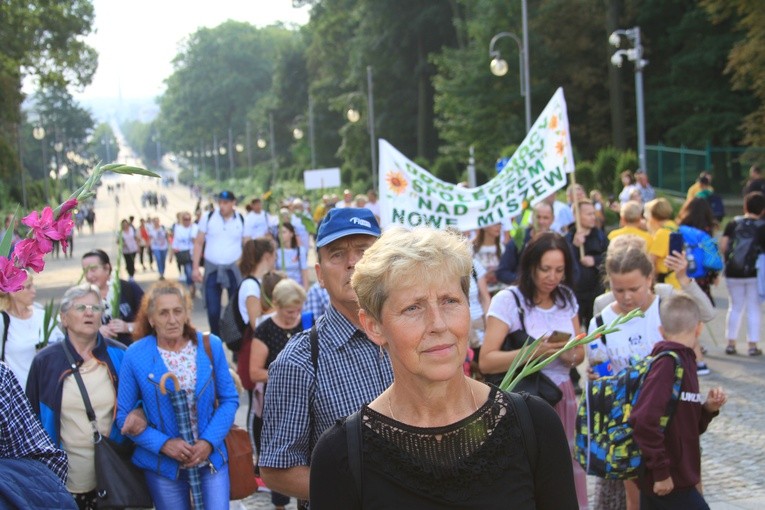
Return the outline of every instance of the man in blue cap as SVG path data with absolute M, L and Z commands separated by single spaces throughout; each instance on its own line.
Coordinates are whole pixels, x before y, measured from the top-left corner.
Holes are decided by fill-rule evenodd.
M 309 468 L 311 451 L 323 431 L 331 427 L 337 419 L 350 415 L 384 391 L 392 383 L 392 371 L 387 352 L 379 350 L 365 335 L 358 320 L 358 302 L 350 283 L 356 264 L 381 233 L 378 223 L 372 212 L 364 208 L 342 208 L 331 210 L 322 222 L 316 237 L 318 262 L 315 267 L 318 281 L 329 293 L 330 306 L 312 329 L 291 340 L 269 368 L 269 378 L 266 393 L 259 464 L 264 481 L 274 491 L 307 500 L 309 492 Z
M 223 289 L 227 289 L 229 299 L 233 299 L 242 278 L 237 263 L 242 253 L 244 226 L 244 217 L 235 210 L 236 196 L 232 191 L 222 191 L 217 196 L 219 207 L 200 218 L 197 237 L 194 242 L 192 257 L 192 279 L 199 284 L 204 282 L 203 289 L 210 329 L 213 334 L 218 335 L 221 312 L 221 301 Z M 205 272 L 203 278 L 200 268 L 202 259 L 204 262 Z

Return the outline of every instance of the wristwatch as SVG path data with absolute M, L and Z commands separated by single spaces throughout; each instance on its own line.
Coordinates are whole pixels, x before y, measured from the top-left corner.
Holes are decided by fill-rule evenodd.
M 134 330 L 134 328 L 133 324 L 128 324 L 128 328 L 127 326 L 128 332 L 130 334 L 132 334 Z

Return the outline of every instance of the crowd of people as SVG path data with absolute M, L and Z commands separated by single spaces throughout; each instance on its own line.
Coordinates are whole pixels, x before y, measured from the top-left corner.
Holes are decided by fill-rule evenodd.
M 274 508 L 282 509 L 295 497 L 300 507 L 323 508 L 407 507 L 418 508 L 492 508 L 512 502 L 514 507 L 548 509 L 620 508 L 706 508 L 696 485 L 701 484 L 697 436 L 726 401 L 722 390 L 682 401 L 682 420 L 671 421 L 665 435 L 675 437 L 696 422 L 695 442 L 682 451 L 664 449 L 644 433 L 646 476 L 638 483 L 597 481 L 594 494 L 588 494 L 585 471 L 572 458 L 576 411 L 583 383 L 579 379 L 599 376 L 585 364 L 590 346 L 568 350 L 538 373 L 524 398 L 495 387 L 528 338 L 544 338 L 534 357 L 547 357 L 564 348 L 567 340 L 639 307 L 643 315 L 598 341 L 615 372 L 661 349 L 681 351 L 687 374 L 683 387 L 698 395 L 697 376 L 709 373 L 698 339 L 702 324 L 715 316 L 711 287 L 724 276 L 730 297 L 726 322 L 727 354 L 736 355 L 739 325 L 746 314 L 748 355 L 759 356 L 760 298 L 756 258 L 765 251 L 765 198 L 754 175 L 744 198 L 744 214 L 731 219 L 719 237 L 710 176 L 703 173 L 677 214 L 667 198 L 657 197 L 644 172 L 622 174 L 624 189 L 617 204 L 604 203 L 601 193 L 573 184 L 562 201 L 554 193 L 513 220 L 467 232 L 393 228 L 381 232 L 376 194 L 327 196 L 311 211 L 301 198 L 285 201 L 273 215 L 257 197 L 240 212 L 233 191 L 218 192 L 215 207 L 180 212 L 172 226 L 163 226 L 158 218 L 122 219 L 118 239 L 127 279 L 122 279 L 105 250 L 95 249 L 82 255 L 83 284 L 72 287 L 61 298 L 59 327 L 49 331 L 35 302 L 34 279 L 30 275 L 23 290 L 0 297 L 3 360 L 22 387 L 45 434 L 39 452 L 81 509 L 98 508 L 92 431 L 119 442 L 134 442 L 133 463 L 143 471 L 156 508 L 190 508 L 191 471 L 200 479 L 205 508 L 228 508 L 228 453 L 224 441 L 240 402 L 234 379 L 248 392 L 248 427 L 256 454 L 256 474 L 270 490 Z M 674 243 L 684 229 L 699 230 L 718 241 L 723 267 L 701 271 L 688 242 Z M 173 382 L 188 403 L 192 440 L 184 439 L 169 399 L 160 395 L 160 387 Z M 220 338 L 225 302 L 233 302 L 242 337 L 233 342 Z M 190 320 L 197 292 L 204 301 L 210 334 L 199 333 Z M 145 291 L 135 282 L 136 258 L 144 270 L 156 268 L 159 279 Z M 180 283 L 164 277 L 167 259 L 178 264 Z M 619 210 L 619 228 L 606 226 L 607 209 Z M 225 349 L 233 351 L 236 378 L 230 372 Z M 663 379 L 656 375 L 651 391 L 661 395 Z M 88 420 L 86 391 L 97 418 Z

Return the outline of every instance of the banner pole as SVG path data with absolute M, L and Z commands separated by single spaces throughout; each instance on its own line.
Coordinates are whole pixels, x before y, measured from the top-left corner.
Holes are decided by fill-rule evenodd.
M 570 173 L 572 190 L 574 190 L 573 203 L 573 211 L 575 218 L 575 224 L 577 233 L 581 231 L 580 221 L 579 214 L 578 200 L 576 196 L 576 184 L 575 171 Z M 580 259 L 585 256 L 584 248 L 584 244 L 579 246 Z

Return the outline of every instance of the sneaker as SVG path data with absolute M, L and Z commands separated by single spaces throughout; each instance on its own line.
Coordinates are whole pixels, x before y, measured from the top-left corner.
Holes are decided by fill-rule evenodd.
M 697 364 L 697 373 L 699 376 L 708 375 L 712 372 L 710 370 L 706 363 L 702 362 L 698 363 Z
M 750 347 L 748 351 L 748 355 L 751 356 L 761 356 L 762 354 L 762 350 L 761 350 L 755 346 L 756 347 Z
M 257 486 L 258 487 L 257 492 L 265 492 L 269 493 L 271 492 L 265 484 L 260 476 L 256 476 L 256 480 Z

